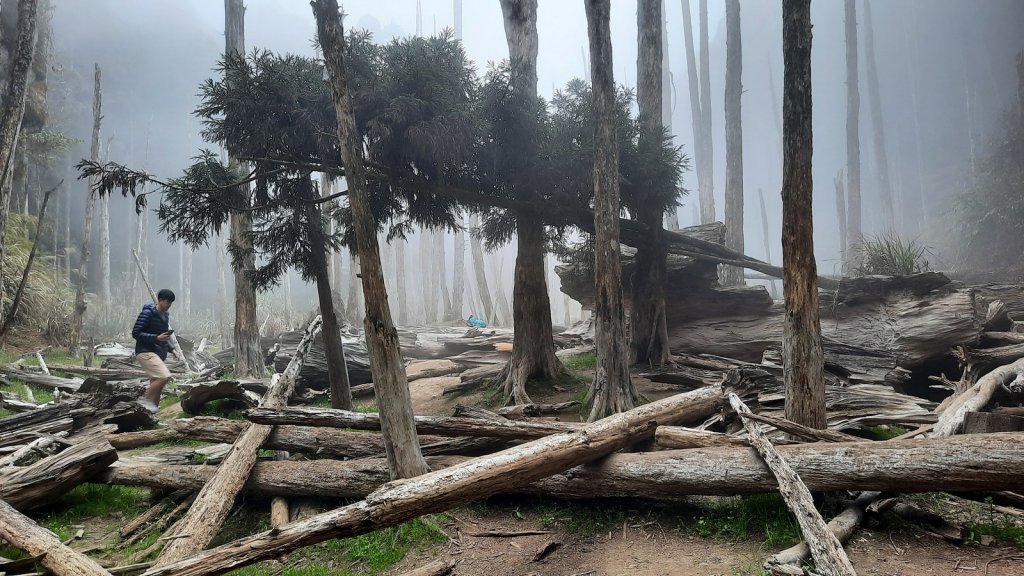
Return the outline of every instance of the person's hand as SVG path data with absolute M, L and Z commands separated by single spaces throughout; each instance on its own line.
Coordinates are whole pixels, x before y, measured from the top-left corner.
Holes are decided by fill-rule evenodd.
M 181 356 L 177 350 L 170 350 L 171 356 L 172 354 L 176 361 L 181 359 Z
M 159 341 L 167 341 L 170 337 L 170 333 L 166 332 L 157 336 L 156 339 Z

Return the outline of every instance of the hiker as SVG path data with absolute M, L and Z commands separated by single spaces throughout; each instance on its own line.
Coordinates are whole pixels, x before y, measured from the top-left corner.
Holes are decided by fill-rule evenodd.
M 484 320 L 475 316 L 476 315 L 470 315 L 466 323 L 468 326 L 479 329 L 487 328 L 487 322 Z
M 144 305 L 132 329 L 132 336 L 136 341 L 135 353 L 137 361 L 149 378 L 149 385 L 143 395 L 136 401 L 152 413 L 157 411 L 162 391 L 172 375 L 164 361 L 169 351 L 176 359 L 180 357 L 170 340 L 172 332 L 169 326 L 169 310 L 175 299 L 174 293 L 168 289 L 162 289 L 158 292 L 156 304 L 148 303 Z

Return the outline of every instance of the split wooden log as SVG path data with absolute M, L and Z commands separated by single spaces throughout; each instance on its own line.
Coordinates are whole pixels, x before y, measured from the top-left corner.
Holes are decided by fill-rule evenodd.
M 588 425 L 582 430 L 548 437 L 489 456 L 478 458 L 453 467 L 386 484 L 362 501 L 204 552 L 184 560 L 150 570 L 145 576 L 184 576 L 221 573 L 329 539 L 357 535 L 401 523 L 415 517 L 445 510 L 465 502 L 501 492 L 511 486 L 530 482 L 600 458 L 623 447 L 651 438 L 658 424 L 682 424 L 706 417 L 721 401 L 721 388 L 708 388 L 656 401 Z
M 118 450 L 126 450 L 139 447 L 151 445 L 159 442 L 180 437 L 178 432 L 169 428 L 160 428 L 156 429 L 122 433 L 108 434 L 107 439 L 114 448 Z
M 500 407 L 496 413 L 510 420 L 521 420 L 532 417 L 538 417 L 550 414 L 557 414 L 563 411 L 579 406 L 581 402 L 575 401 L 570 401 L 552 404 L 528 404 Z
M 1024 465 L 1018 453 L 1024 434 L 1003 433 L 934 439 L 832 444 L 819 443 L 781 446 L 777 448 L 812 491 L 881 490 L 896 492 L 976 491 L 990 492 L 1018 488 L 1024 480 Z M 570 499 L 602 497 L 639 498 L 669 500 L 694 495 L 731 495 L 776 492 L 778 483 L 755 453 L 746 447 L 715 447 L 612 455 L 599 462 L 565 471 L 530 485 L 518 483 L 501 489 L 505 493 L 543 494 Z M 268 496 L 279 495 L 360 498 L 377 489 L 390 478 L 383 458 L 364 458 L 350 461 L 316 460 L 305 462 L 258 462 L 245 486 L 246 492 Z M 216 470 L 211 466 L 153 464 L 133 458 L 120 460 L 99 476 L 99 482 L 167 489 L 198 489 Z M 433 470 L 471 461 L 462 456 L 436 456 L 426 459 Z
M 399 576 L 446 576 L 451 573 L 455 566 L 455 562 L 448 559 L 438 559 L 428 564 L 402 574 Z
M 272 431 L 272 426 L 250 425 L 238 437 L 214 478 L 203 487 L 192 506 L 181 521 L 175 539 L 168 544 L 157 559 L 156 566 L 161 567 L 193 555 L 206 547 L 217 534 L 256 461 L 258 452 Z M 309 324 L 292 360 L 282 374 L 275 374 L 268 389 L 261 402 L 262 407 L 285 407 L 294 389 L 295 381 L 306 353 L 321 324 L 319 315 Z
M 729 393 L 728 398 L 733 410 L 739 415 L 748 434 L 750 443 L 762 458 L 777 479 L 780 493 L 796 519 L 808 543 L 817 568 L 824 576 L 857 576 L 854 569 L 843 549 L 842 544 L 830 530 L 815 506 L 810 492 L 797 473 L 779 454 L 757 425 L 749 419 L 750 411 L 735 393 Z
M 978 380 L 976 384 L 962 394 L 954 398 L 946 407 L 939 417 L 928 437 L 945 437 L 956 433 L 962 426 L 967 413 L 979 411 L 987 405 L 996 391 L 1016 381 L 1024 380 L 1024 357 L 1012 363 L 996 368 Z
M 723 447 L 744 447 L 749 446 L 749 442 L 742 438 L 724 433 L 680 427 L 661 426 L 656 430 L 655 439 L 658 446 L 668 449 L 681 449 Z M 795 442 L 782 438 L 773 438 L 772 442 L 776 444 L 790 444 Z
M 17 468 L 7 468 L 0 470 L 0 498 L 19 510 L 25 511 L 57 500 L 65 493 L 107 467 L 118 459 L 116 451 L 106 439 L 106 435 L 114 426 L 100 426 L 87 436 L 71 440 L 75 443 L 58 454 L 44 458 L 28 466 Z
M 360 458 L 377 456 L 385 454 L 382 435 L 329 428 L 306 426 L 277 425 L 263 446 L 268 449 L 322 455 L 344 458 Z M 193 418 L 172 420 L 169 424 L 174 431 L 184 437 L 214 442 L 234 442 L 245 427 L 246 422 L 213 417 L 202 416 Z M 451 438 L 438 436 L 418 435 L 423 455 L 443 455 L 448 454 L 471 455 L 485 454 L 507 447 L 509 442 L 487 438 Z
M 834 430 L 816 430 L 783 418 L 757 414 L 749 413 L 745 417 L 761 423 L 767 424 L 783 432 L 810 442 L 822 441 L 829 442 L 860 442 L 862 438 Z
M 1013 325 L 1013 321 L 1009 316 L 1007 306 L 1000 300 L 989 302 L 983 325 L 983 330 L 988 331 L 994 331 L 1005 330 L 1009 328 Z
M 1024 344 L 1024 333 L 1010 332 L 983 332 L 980 336 L 982 344 Z
M 422 416 L 415 416 L 417 433 L 444 436 L 486 437 L 507 440 L 536 439 L 555 434 L 580 430 L 585 426 L 581 423 L 555 422 L 524 422 L 504 419 L 497 421 L 472 418 Z M 272 409 L 261 407 L 245 411 L 245 417 L 250 421 L 262 424 L 287 424 L 368 430 L 380 430 L 380 417 L 374 413 L 360 413 L 327 408 L 293 407 Z
M 46 456 L 51 455 L 46 450 L 56 443 L 60 443 L 61 439 L 54 435 L 44 435 L 29 443 L 19 448 L 9 455 L 0 459 L 0 469 L 10 466 L 14 466 L 21 460 L 32 454 L 37 453 Z M 66 432 L 61 434 L 66 436 Z
M 41 527 L 6 502 L 0 499 L 0 539 L 8 542 L 15 547 L 25 551 L 31 556 L 38 556 L 40 563 L 58 576 L 111 576 L 108 572 L 94 560 L 65 546 L 52 532 Z
M 828 528 L 840 542 L 845 543 L 851 538 L 863 521 L 866 508 L 874 502 L 882 493 L 878 491 L 868 491 L 860 493 L 856 500 L 828 523 Z M 804 563 L 810 556 L 810 547 L 803 541 L 771 556 L 764 561 L 765 570 L 773 571 L 775 567 L 779 566 Z

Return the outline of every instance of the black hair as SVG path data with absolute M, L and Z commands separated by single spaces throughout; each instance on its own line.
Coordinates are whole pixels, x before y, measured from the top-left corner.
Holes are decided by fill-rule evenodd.
M 157 300 L 166 300 L 170 302 L 175 302 L 175 294 L 169 289 L 161 289 L 157 294 Z

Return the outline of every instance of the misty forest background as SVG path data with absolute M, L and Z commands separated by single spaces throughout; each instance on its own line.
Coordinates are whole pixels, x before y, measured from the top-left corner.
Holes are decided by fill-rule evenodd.
M 877 64 L 878 106 L 869 95 L 865 41 L 860 41 L 860 144 L 864 235 L 897 239 L 921 256 L 912 264 L 976 280 L 1020 280 L 1022 275 L 1021 128 L 1013 111 L 1020 101 L 1019 49 L 1024 4 L 1013 0 L 903 0 L 872 3 L 871 23 Z M 97 0 L 88 2 L 48 2 L 40 14 L 41 53 L 37 56 L 12 186 L 11 219 L 3 277 L 4 307 L 8 307 L 26 260 L 42 193 L 61 182 L 46 213 L 39 255 L 15 329 L 22 339 L 66 346 L 77 274 L 87 187 L 72 166 L 90 155 L 94 64 L 103 68 L 103 120 L 100 157 L 166 178 L 180 175 L 202 148 L 217 148 L 203 141 L 201 121 L 194 116 L 202 82 L 219 77 L 215 69 L 223 53 L 223 9 L 219 2 Z M 177 291 L 174 324 L 187 336 L 229 334 L 234 304 L 218 300 L 218 276 L 223 275 L 231 295 L 232 273 L 217 259 L 217 241 L 193 251 L 160 235 L 153 199 L 138 221 L 134 202 L 116 195 L 100 201 L 109 211 L 109 272 L 103 267 L 100 213 L 97 209 L 88 274 L 89 307 L 82 334 L 99 338 L 123 337 L 147 294 L 137 276 L 130 250 L 140 247 L 153 285 Z M 782 152 L 781 143 L 782 45 L 780 4 L 747 1 L 742 5 L 745 253 L 780 264 Z M 822 275 L 841 274 L 844 260 L 833 183 L 846 165 L 846 54 L 843 2 L 818 2 L 813 5 L 814 248 Z M 427 279 L 442 273 L 448 286 L 454 284 L 455 258 L 464 259 L 467 285 L 462 316 L 484 314 L 473 275 L 470 242 L 456 255 L 454 233 L 411 230 L 404 252 L 410 325 L 443 320 L 439 294 Z M 574 78 L 589 78 L 586 29 L 582 3 L 558 3 L 539 5 L 538 94 L 549 100 Z M 419 11 L 360 1 L 345 2 L 347 28 L 367 30 L 377 44 L 416 35 L 431 36 L 455 25 L 452 1 L 422 0 Z M 305 5 L 252 0 L 246 10 L 246 48 L 315 57 L 312 16 Z M 692 118 L 679 3 L 665 3 L 669 127 L 676 145 L 692 158 Z M 724 8 L 711 3 L 709 47 L 716 220 L 724 219 L 725 147 L 724 102 L 726 39 Z M 479 76 L 508 55 L 498 2 L 465 2 L 462 43 Z M 296 326 L 316 307 L 316 289 L 291 271 L 280 286 L 260 294 L 256 314 L 265 334 Z M 636 4 L 616 1 L 611 8 L 616 83 L 628 87 L 636 86 Z M 486 258 L 485 270 L 496 305 L 489 322 L 509 326 L 516 242 L 497 246 Z M 345 249 L 332 255 L 336 291 L 351 323 L 360 325 L 358 266 Z M 580 305 L 559 292 L 558 256 L 546 258 L 553 323 L 563 326 L 581 319 Z M 693 162 L 681 182 L 688 191 L 676 212 L 680 227 L 701 223 Z M 381 246 L 392 311 L 397 309 L 395 244 Z M 0 2 L 3 43 L 13 40 L 17 1 Z M 884 178 L 877 147 L 884 144 L 892 207 L 883 201 Z M 444 269 L 430 268 L 440 243 L 444 245 Z M 758 192 L 763 190 L 768 233 L 764 235 Z M 863 35 L 867 16 L 858 11 L 859 32 Z M 136 246 L 139 225 L 144 229 L 142 246 Z

